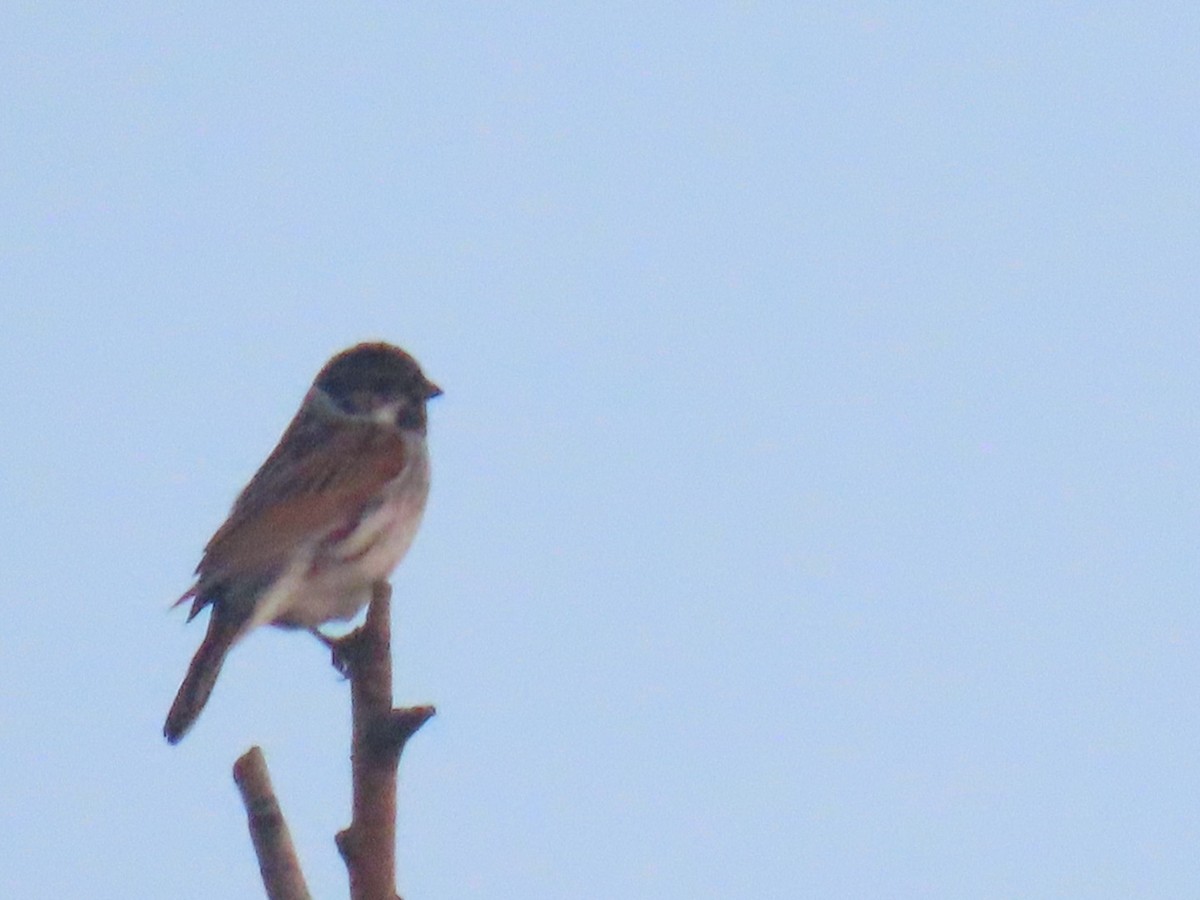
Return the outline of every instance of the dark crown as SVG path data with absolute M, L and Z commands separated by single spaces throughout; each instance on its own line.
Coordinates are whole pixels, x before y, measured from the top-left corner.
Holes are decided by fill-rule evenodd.
M 442 390 L 425 377 L 418 364 L 409 354 L 399 348 L 383 342 L 358 344 L 334 356 L 317 375 L 315 385 L 333 398 L 342 399 L 365 393 L 378 397 L 407 397 L 423 401 L 440 394 Z

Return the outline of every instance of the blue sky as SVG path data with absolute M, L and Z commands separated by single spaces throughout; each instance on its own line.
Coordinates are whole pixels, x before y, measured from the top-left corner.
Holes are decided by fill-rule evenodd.
M 263 745 L 316 896 L 346 896 L 332 835 L 348 821 L 347 693 L 313 640 L 264 629 L 237 647 L 197 728 L 175 749 L 162 742 L 161 721 L 203 628 L 168 610 L 234 496 L 272 446 L 324 359 L 357 339 L 384 338 L 410 349 L 447 393 L 430 410 L 434 486 L 424 528 L 394 580 L 398 697 L 440 707 L 404 757 L 399 859 L 408 898 L 1194 897 L 1200 889 L 1200 752 L 1196 526 L 1200 315 L 1197 12 L 1191 4 L 593 4 L 125 4 L 107 7 L 9 2 L 0 13 L 0 370 L 6 438 L 0 443 L 0 609 L 0 896 L 258 897 L 259 881 L 229 766 L 248 745 Z

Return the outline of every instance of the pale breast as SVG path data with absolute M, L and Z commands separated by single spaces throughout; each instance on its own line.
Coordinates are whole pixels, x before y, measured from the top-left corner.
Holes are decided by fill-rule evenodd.
M 307 570 L 273 617 L 275 625 L 313 627 L 329 621 L 349 619 L 358 613 L 368 601 L 373 583 L 387 578 L 407 553 L 419 528 L 429 491 L 430 471 L 427 449 L 423 437 L 405 435 L 409 461 L 398 476 L 386 485 L 377 500 L 364 511 L 350 532 L 340 536 L 336 542 L 323 541 L 315 544 L 308 556 Z

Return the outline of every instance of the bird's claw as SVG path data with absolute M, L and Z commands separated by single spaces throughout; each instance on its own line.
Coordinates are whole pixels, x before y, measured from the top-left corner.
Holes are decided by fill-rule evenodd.
M 339 638 L 330 637 L 314 627 L 309 632 L 330 650 L 331 664 L 343 678 L 349 678 L 351 673 L 351 662 L 350 657 L 354 650 L 356 631 Z

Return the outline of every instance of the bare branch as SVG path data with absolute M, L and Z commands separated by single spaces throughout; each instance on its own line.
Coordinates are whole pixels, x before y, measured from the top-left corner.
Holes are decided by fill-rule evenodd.
M 395 849 L 397 766 L 406 741 L 434 714 L 433 706 L 393 709 L 392 668 L 390 641 L 390 586 L 384 581 L 376 585 L 364 625 L 334 645 L 334 664 L 348 675 L 351 683 L 353 727 L 352 738 L 353 815 L 351 825 L 337 835 L 337 845 L 347 867 L 352 900 L 398 900 L 395 882 Z
M 291 839 L 287 825 L 272 787 L 264 756 L 260 748 L 255 745 L 236 761 L 233 768 L 233 776 L 239 790 L 247 813 L 249 830 L 258 859 L 260 871 L 269 900 L 311 900 Z

